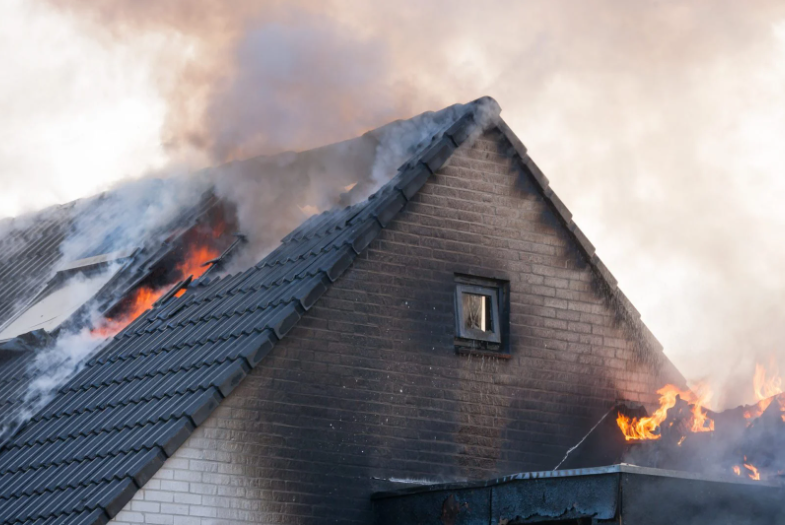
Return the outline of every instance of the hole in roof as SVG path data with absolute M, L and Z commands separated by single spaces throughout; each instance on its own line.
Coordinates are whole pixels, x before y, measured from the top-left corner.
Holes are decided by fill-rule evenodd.
M 181 229 L 170 235 L 156 252 L 148 255 L 141 264 L 136 265 L 136 277 L 124 284 L 124 291 L 114 295 L 101 306 L 104 317 L 103 323 L 92 331 L 96 334 L 106 337 L 116 334 L 146 311 L 174 297 L 178 297 L 187 292 L 185 281 L 190 277 L 197 280 L 216 264 L 221 264 L 231 248 L 241 243 L 233 233 L 236 223 L 233 214 L 226 214 L 222 206 L 215 206 L 209 210 L 202 219 L 188 228 Z

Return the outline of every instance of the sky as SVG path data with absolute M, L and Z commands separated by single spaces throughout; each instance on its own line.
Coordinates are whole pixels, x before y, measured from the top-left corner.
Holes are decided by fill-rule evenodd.
M 678 367 L 691 379 L 708 379 L 728 386 L 717 405 L 751 400 L 750 378 L 756 361 L 785 358 L 785 245 L 781 233 L 785 224 L 785 147 L 785 9 L 776 2 L 714 0 L 625 2 L 610 0 L 432 1 L 428 2 L 290 1 L 4 0 L 0 5 L 0 180 L 0 217 L 13 216 L 100 192 L 124 180 L 174 169 L 193 169 L 255 154 L 304 149 L 354 136 L 390 121 L 490 94 L 501 104 L 503 117 L 525 144 L 647 323 Z

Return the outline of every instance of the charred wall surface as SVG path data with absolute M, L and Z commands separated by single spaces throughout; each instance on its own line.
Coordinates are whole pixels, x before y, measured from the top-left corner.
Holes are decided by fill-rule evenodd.
M 132 500 L 113 522 L 193 523 L 198 516 L 207 523 L 370 523 L 372 492 L 400 487 L 399 480 L 456 481 L 490 478 L 509 473 L 553 468 L 563 455 L 618 398 L 653 403 L 656 389 L 666 380 L 659 372 L 661 358 L 642 348 L 610 302 L 602 285 L 554 211 L 508 153 L 510 146 L 498 131 L 491 131 L 458 153 L 431 180 L 294 328 Z M 459 355 L 455 349 L 454 290 L 456 273 L 509 281 L 510 299 L 509 356 Z

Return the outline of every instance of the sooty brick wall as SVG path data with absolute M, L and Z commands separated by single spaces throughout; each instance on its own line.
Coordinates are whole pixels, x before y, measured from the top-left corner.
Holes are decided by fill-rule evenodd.
M 653 402 L 653 392 L 664 380 L 638 349 L 605 297 L 602 286 L 534 185 L 520 173 L 500 132 L 490 132 L 455 155 L 448 166 L 430 180 L 407 207 L 274 350 L 221 405 L 114 521 L 121 523 L 293 523 L 369 523 L 371 491 L 396 487 L 394 479 L 443 481 L 484 478 L 521 471 L 553 468 L 563 454 L 618 398 Z M 507 280 L 510 284 L 510 359 L 456 355 L 454 347 L 453 289 L 455 272 Z

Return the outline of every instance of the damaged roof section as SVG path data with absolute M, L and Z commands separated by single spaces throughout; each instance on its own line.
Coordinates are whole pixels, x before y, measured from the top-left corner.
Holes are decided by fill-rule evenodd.
M 205 272 L 210 268 L 209 258 L 225 256 L 235 241 L 233 220 L 221 201 L 208 193 L 200 202 L 178 216 L 168 229 L 171 233 L 160 242 L 121 252 L 86 257 L 72 263 L 57 266 L 58 271 L 41 285 L 42 289 L 17 315 L 6 323 L 0 343 L 0 444 L 9 438 L 26 417 L 42 406 L 50 394 L 43 387 L 56 379 L 63 381 L 80 362 L 68 353 L 77 355 L 101 345 L 105 338 L 112 336 L 135 318 L 134 308 L 141 314 L 178 281 L 187 284 L 191 278 L 183 272 Z M 201 250 L 199 254 L 209 264 L 203 267 L 201 259 L 190 265 L 188 259 L 195 248 Z M 75 351 L 68 345 L 79 345 Z M 135 304 L 136 299 L 146 301 Z
M 37 383 L 55 386 L 68 378 L 84 357 L 82 345 L 97 347 L 150 307 L 157 307 L 184 293 L 195 277 L 247 268 L 254 264 L 303 218 L 306 210 L 293 204 L 316 204 L 315 208 L 360 202 L 394 172 L 400 158 L 432 137 L 425 132 L 450 123 L 466 109 L 461 104 L 386 125 L 358 138 L 304 152 L 253 158 L 206 170 L 185 178 L 139 180 L 102 195 L 1 224 L 7 250 L 0 254 L 0 273 L 20 289 L 2 296 L 9 304 L 0 306 L 0 352 L 0 445 L 45 399 Z M 63 337 L 88 331 L 76 354 L 66 346 Z M 46 336 L 21 343 L 26 332 L 43 330 Z M 252 235 L 238 234 L 238 224 L 242 222 Z M 217 242 L 194 242 L 200 236 Z M 259 205 L 266 207 L 264 217 L 258 213 Z M 221 217 L 215 211 L 231 209 Z M 44 381 L 50 375 L 58 381 Z
M 229 257 L 238 253 L 225 247 L 210 257 L 223 271 L 244 269 L 254 264 L 307 216 L 315 211 L 332 208 L 337 202 L 344 206 L 361 201 L 387 180 L 412 149 L 431 136 L 427 132 L 452 121 L 464 110 L 463 105 L 458 105 L 393 122 L 353 139 L 307 151 L 255 157 L 208 169 L 190 176 L 135 181 L 98 196 L 0 223 L 0 279 L 4 292 L 0 299 L 0 341 L 40 327 L 51 330 L 57 323 L 51 307 L 43 306 L 8 331 L 4 330 L 76 273 L 88 273 L 131 258 L 145 260 L 145 265 L 131 264 L 116 273 L 108 287 L 120 298 L 148 273 L 155 262 L 150 252 L 163 243 L 163 252 L 177 241 L 171 234 L 178 235 L 218 200 L 235 208 L 234 234 L 238 223 L 244 225 L 243 238 L 255 247 L 244 250 L 245 260 L 229 264 Z M 100 306 L 103 311 L 114 306 L 105 302 Z M 260 205 L 266 209 L 264 214 L 258 213 Z M 202 194 L 212 195 L 208 203 Z M 146 250 L 142 255 L 132 252 Z

